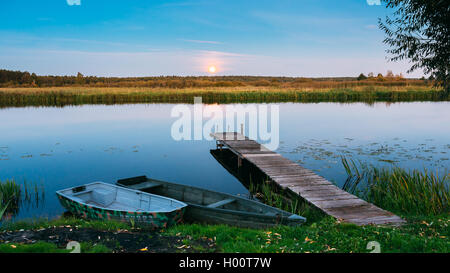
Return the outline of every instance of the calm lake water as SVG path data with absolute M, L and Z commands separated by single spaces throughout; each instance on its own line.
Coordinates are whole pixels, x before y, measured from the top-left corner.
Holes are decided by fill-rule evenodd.
M 24 180 L 44 186 L 45 200 L 38 206 L 31 205 L 22 207 L 15 219 L 38 217 L 56 217 L 64 211 L 53 194 L 56 190 L 95 181 L 115 182 L 119 178 L 144 175 L 154 178 L 198 186 L 234 194 L 248 195 L 247 189 L 212 157 L 208 150 L 215 148 L 215 141 L 175 141 L 171 135 L 171 126 L 178 119 L 170 116 L 173 104 L 139 104 L 135 105 L 90 105 L 59 108 L 12 108 L 0 109 L 0 180 L 13 179 L 22 184 Z M 315 171 L 329 180 L 342 186 L 346 176 L 340 161 L 340 155 L 379 166 L 395 164 L 407 168 L 428 169 L 444 173 L 450 169 L 450 102 L 415 102 L 390 104 L 378 103 L 371 105 L 360 103 L 345 104 L 335 103 L 301 104 L 297 103 L 278 104 L 280 119 L 279 129 L 280 143 L 277 152 Z

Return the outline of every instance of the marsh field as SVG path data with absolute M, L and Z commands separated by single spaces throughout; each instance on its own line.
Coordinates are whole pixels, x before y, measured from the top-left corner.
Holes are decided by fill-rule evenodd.
M 354 78 L 320 78 L 316 79 L 302 78 L 262 77 L 177 77 L 133 78 L 105 78 L 47 77 L 39 76 L 40 82 L 38 86 L 34 80 L 32 84 L 7 82 L 0 85 L 0 107 L 43 106 L 55 106 L 93 104 L 159 103 L 193 103 L 194 97 L 202 97 L 204 103 L 260 103 L 293 102 L 374 102 L 380 101 L 389 102 L 414 101 L 449 101 L 449 95 L 440 88 L 434 86 L 432 81 L 427 80 L 396 78 L 371 78 L 364 80 L 358 80 Z

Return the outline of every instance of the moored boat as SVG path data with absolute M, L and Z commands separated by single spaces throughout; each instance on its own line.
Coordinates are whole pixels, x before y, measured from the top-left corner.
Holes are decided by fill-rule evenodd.
M 173 199 L 144 192 L 101 182 L 95 182 L 81 186 L 57 191 L 56 193 L 62 206 L 73 214 L 84 218 L 98 220 L 115 220 L 129 222 L 141 226 L 149 226 L 155 228 L 162 228 L 173 225 L 182 221 L 187 204 Z
M 186 221 L 200 222 L 212 224 L 225 224 L 233 226 L 255 228 L 265 228 L 280 225 L 288 225 L 293 226 L 300 225 L 306 221 L 304 217 L 281 210 L 264 204 L 260 202 L 237 196 L 191 186 L 147 178 L 146 176 L 142 176 L 131 178 L 118 180 L 117 185 L 147 192 L 179 200 L 188 204 L 185 214 Z

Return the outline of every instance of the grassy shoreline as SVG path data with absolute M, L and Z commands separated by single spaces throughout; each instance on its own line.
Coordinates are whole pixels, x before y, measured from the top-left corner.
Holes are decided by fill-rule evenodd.
M 171 238 L 173 244 L 170 252 L 181 252 L 266 253 L 368 253 L 367 244 L 373 240 L 380 244 L 382 253 L 450 253 L 450 228 L 450 215 L 446 215 L 406 217 L 409 223 L 401 227 L 377 226 L 366 226 L 362 227 L 347 223 L 341 223 L 330 217 L 325 217 L 321 220 L 298 227 L 279 226 L 271 229 L 257 230 L 218 225 L 184 224 L 159 231 L 160 240 Z M 100 231 L 103 238 L 106 232 L 143 238 L 155 236 L 155 231 L 135 229 L 125 223 L 88 221 L 80 219 L 68 218 L 55 219 L 57 220 L 28 222 L 24 221 L 0 227 L 0 252 L 65 252 L 65 245 L 51 240 L 40 240 L 32 244 L 21 242 L 1 241 L 2 234 L 27 234 L 49 229 L 50 234 L 57 234 L 56 229 L 66 229 L 67 239 L 84 237 L 77 233 Z M 82 252 L 122 252 L 120 243 L 115 241 L 115 236 L 103 239 L 86 241 L 81 240 Z M 152 245 L 145 241 L 134 246 L 132 252 L 152 252 Z M 158 246 L 158 241 L 152 243 Z
M 291 88 L 269 87 L 220 87 L 186 88 L 178 89 L 174 88 L 110 87 L 54 87 L 32 88 L 0 88 L 0 107 L 47 106 L 57 106 L 91 104 L 115 104 L 138 103 L 193 103 L 195 97 L 201 96 L 204 103 L 254 103 L 287 102 L 364 102 L 368 103 L 379 102 L 438 101 L 449 101 L 450 97 L 441 89 L 428 86 L 372 86 L 368 85 L 343 88 Z

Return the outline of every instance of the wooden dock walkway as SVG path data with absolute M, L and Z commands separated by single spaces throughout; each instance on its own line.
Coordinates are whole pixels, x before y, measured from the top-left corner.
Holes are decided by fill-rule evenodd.
M 329 215 L 346 222 L 350 222 L 358 225 L 379 224 L 401 225 L 406 222 L 403 219 L 391 213 L 361 199 L 339 188 L 324 178 L 290 160 L 283 157 L 279 154 L 269 150 L 257 142 L 246 137 L 241 134 L 232 132 L 230 133 L 215 133 L 210 135 L 217 141 L 218 148 L 226 147 L 238 156 L 238 166 L 242 165 L 242 160 L 246 160 L 254 165 L 282 188 L 288 189 L 298 195 L 306 201 Z

